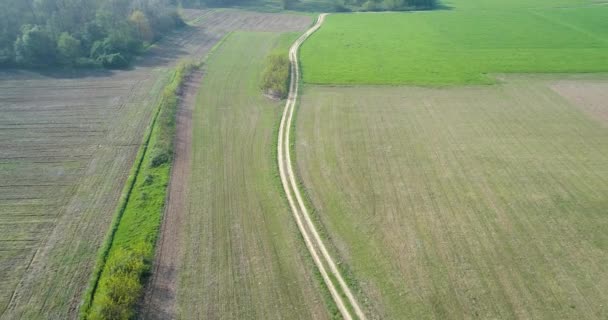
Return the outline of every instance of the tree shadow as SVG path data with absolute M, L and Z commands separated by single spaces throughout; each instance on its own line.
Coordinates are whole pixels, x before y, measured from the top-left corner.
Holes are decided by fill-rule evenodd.
M 79 68 L 57 67 L 40 67 L 38 68 L 5 68 L 0 70 L 0 79 L 5 79 L 17 80 L 22 79 L 24 80 L 32 78 L 32 76 L 39 76 L 48 78 L 63 79 L 69 79 L 91 77 L 111 77 L 117 70 L 112 70 L 100 68 Z

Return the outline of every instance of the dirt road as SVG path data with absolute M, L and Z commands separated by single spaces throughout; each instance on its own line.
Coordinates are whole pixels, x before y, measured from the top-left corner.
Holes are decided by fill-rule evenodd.
M 180 246 L 175 245 L 179 240 L 183 216 L 186 212 L 187 185 L 190 172 L 192 131 L 192 113 L 194 108 L 196 97 L 203 75 L 203 71 L 197 70 L 191 74 L 183 87 L 176 118 L 176 131 L 174 158 L 168 195 L 166 211 L 172 213 L 164 215 L 154 264 L 151 278 L 146 289 L 145 300 L 141 312 L 146 319 L 168 319 L 173 317 L 176 294 L 177 272 L 180 262 Z
M 366 318 L 359 304 L 341 274 L 319 235 L 306 207 L 296 181 L 290 154 L 290 134 L 294 111 L 298 96 L 300 73 L 298 61 L 298 51 L 301 44 L 321 26 L 327 14 L 321 14 L 315 24 L 292 45 L 289 54 L 291 65 L 291 81 L 289 95 L 284 110 L 279 130 L 278 147 L 278 161 L 281 181 L 294 217 L 308 249 L 314 261 L 338 308 L 345 319 L 353 319 L 352 311 L 356 318 L 361 319 Z

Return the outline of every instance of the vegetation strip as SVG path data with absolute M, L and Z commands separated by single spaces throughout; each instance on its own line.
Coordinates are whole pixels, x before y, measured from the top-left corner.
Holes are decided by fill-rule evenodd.
M 182 62 L 176 68 L 171 80 L 166 86 L 163 92 L 153 119 L 146 135 L 128 179 L 110 230 L 100 250 L 92 277 L 81 307 L 80 318 L 84 319 L 113 318 L 128 318 L 134 314 L 133 308 L 142 291 L 141 279 L 149 268 L 164 206 L 167 185 L 170 171 L 175 128 L 174 117 L 178 101 L 179 89 L 186 76 L 197 66 L 188 62 Z
M 349 310 L 353 310 L 359 319 L 366 319 L 365 315 L 324 245 L 311 219 L 303 200 L 296 182 L 290 155 L 290 143 L 289 139 L 294 110 L 298 95 L 299 77 L 299 69 L 297 53 L 301 44 L 321 26 L 327 14 L 321 14 L 316 24 L 312 27 L 294 43 L 290 49 L 289 56 L 291 63 L 291 82 L 289 94 L 280 125 L 278 147 L 278 161 L 281 181 L 294 217 L 308 249 L 314 261 L 338 308 L 345 319 L 353 319 Z M 340 292 L 334 282 L 334 278 L 338 281 Z M 348 299 L 346 303 L 342 295 Z

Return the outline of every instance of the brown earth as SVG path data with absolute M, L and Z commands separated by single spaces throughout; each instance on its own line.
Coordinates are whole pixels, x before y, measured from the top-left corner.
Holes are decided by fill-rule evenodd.
M 192 113 L 194 108 L 196 97 L 203 75 L 202 71 L 197 71 L 190 75 L 183 88 L 176 119 L 176 132 L 174 156 L 166 207 L 156 251 L 155 263 L 152 270 L 152 275 L 147 286 L 143 306 L 141 312 L 143 317 L 149 319 L 173 319 L 176 294 L 177 272 L 180 263 L 181 251 L 179 245 L 181 241 L 183 215 L 185 215 L 191 160 L 192 122 Z

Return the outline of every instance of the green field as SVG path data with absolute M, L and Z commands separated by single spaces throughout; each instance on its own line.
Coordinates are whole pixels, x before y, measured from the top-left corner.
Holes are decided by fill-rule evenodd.
M 273 32 L 255 33 L 238 32 L 231 35 L 208 60 L 193 116 L 192 163 L 185 217 L 182 223 L 183 233 L 182 260 L 179 275 L 177 306 L 179 317 L 185 318 L 260 319 L 322 319 L 330 317 L 320 281 L 315 275 L 314 266 L 309 258 L 281 189 L 276 162 L 276 144 L 278 124 L 284 102 L 271 100 L 262 95 L 259 85 L 266 56 L 277 47 L 285 50 L 297 35 Z
M 571 104 L 553 89 L 558 80 L 548 77 L 502 76 L 506 84 L 437 89 L 410 87 L 345 87 L 307 86 L 304 90 L 298 116 L 296 140 L 298 167 L 320 222 L 362 291 L 363 300 L 371 303 L 370 309 L 383 319 L 604 319 L 608 317 L 608 174 L 608 125 L 595 110 Z M 595 87 L 599 99 L 608 89 L 608 80 L 574 80 L 558 88 L 571 88 L 571 83 Z M 603 115 L 608 111 L 604 102 Z
M 600 72 L 608 70 L 608 6 L 586 1 L 475 1 L 454 0 L 446 3 L 452 9 L 426 12 L 361 14 L 336 14 L 329 16 L 323 27 L 304 44 L 301 51 L 304 81 L 313 84 L 411 84 L 424 85 L 479 84 L 495 82 L 491 73 L 545 73 Z

